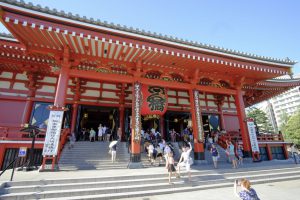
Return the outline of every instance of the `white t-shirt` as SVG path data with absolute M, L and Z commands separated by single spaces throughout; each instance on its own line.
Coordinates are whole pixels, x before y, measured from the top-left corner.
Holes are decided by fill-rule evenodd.
M 103 134 L 103 129 L 104 128 L 100 127 L 98 129 L 98 136 L 102 136 Z
M 149 153 L 153 153 L 154 147 L 151 143 L 148 148 Z
M 171 150 L 169 146 L 167 144 L 164 150 L 164 154 L 167 154 L 171 152 Z
M 183 158 L 183 162 L 187 164 L 191 164 L 189 163 L 190 159 L 190 154 L 192 150 L 191 145 L 189 149 L 190 150 L 185 151 L 187 152 L 182 152 L 181 157 Z
M 106 129 L 105 125 L 102 129 L 102 134 L 105 134 L 106 132 L 107 127 Z

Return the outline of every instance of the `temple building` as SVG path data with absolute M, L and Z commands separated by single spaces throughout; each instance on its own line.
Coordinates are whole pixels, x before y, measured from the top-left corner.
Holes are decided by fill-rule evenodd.
M 192 126 L 195 161 L 205 160 L 204 147 L 206 132 L 226 130 L 227 134 L 224 138 L 228 138 L 237 133 L 246 155 L 252 155 L 250 140 L 245 112 L 245 108 L 275 96 L 300 85 L 300 79 L 278 79 L 278 77 L 292 74 L 292 69 L 295 62 L 288 59 L 281 60 L 217 47 L 145 31 L 89 18 L 21 2 L 4 0 L 0 4 L 1 22 L 11 34 L 0 34 L 0 41 L 0 169 L 9 162 L 19 147 L 30 147 L 31 139 L 26 133 L 20 132 L 22 125 L 29 123 L 47 129 L 50 111 L 64 111 L 58 154 L 63 150 L 67 134 L 73 132 L 78 136 L 84 127 L 97 129 L 99 123 L 103 123 L 115 132 L 121 127 L 121 141 L 131 138 L 131 162 L 139 163 L 141 159 L 141 130 L 156 128 L 165 140 L 170 140 L 169 130 L 174 128 L 179 132 L 188 126 Z M 280 148 L 286 159 L 287 153 L 282 136 L 277 137 L 274 144 L 272 137 L 258 137 L 261 154 L 270 159 L 277 154 L 272 149 Z M 36 139 L 35 154 L 37 160 L 41 160 L 44 141 L 43 134 Z

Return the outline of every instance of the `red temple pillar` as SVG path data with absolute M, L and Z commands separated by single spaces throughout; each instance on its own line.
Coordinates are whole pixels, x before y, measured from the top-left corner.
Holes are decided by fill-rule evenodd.
M 75 130 L 76 121 L 77 117 L 78 107 L 78 103 L 75 101 L 72 107 L 73 107 L 72 113 L 71 128 L 71 132 L 72 134 Z
M 224 124 L 224 119 L 222 107 L 222 103 L 218 103 L 218 111 L 220 116 L 220 120 L 221 130 L 223 129 L 226 130 L 225 123 Z
M 125 136 L 124 131 L 125 133 L 124 128 L 124 115 L 125 117 L 124 113 L 125 111 L 124 104 L 121 104 L 119 108 L 120 118 L 119 123 L 119 127 L 121 130 L 121 141 L 125 141 Z
M 1 144 L 0 147 L 0 166 L 1 168 L 4 162 L 5 151 L 6 147 L 5 148 L 6 145 L 5 144 Z
M 141 148 L 140 144 L 141 138 L 141 91 L 141 83 L 137 82 L 133 83 L 133 88 L 132 95 L 133 93 L 132 108 L 132 119 L 131 140 L 131 154 L 130 159 L 129 168 L 140 168 L 142 167 L 141 160 Z
M 66 96 L 68 84 L 69 76 L 70 63 L 63 63 L 61 69 L 59 76 L 58 82 L 57 85 L 55 98 L 54 102 L 54 106 L 59 107 L 64 107 L 65 105 Z
M 39 79 L 38 74 L 34 73 L 32 73 L 28 72 L 27 75 L 29 81 L 27 85 L 26 83 L 26 86 L 29 90 L 26 101 L 22 118 L 21 124 L 26 124 L 30 122 L 30 119 L 33 107 L 34 102 L 32 98 L 34 98 L 36 93 L 36 90 L 42 86 L 38 86 L 37 81 Z
M 266 144 L 266 149 L 269 161 L 270 160 L 272 160 L 273 159 L 272 154 L 271 148 L 269 144 Z
M 205 160 L 204 145 L 203 146 L 204 137 L 204 133 L 203 128 L 201 111 L 200 106 L 199 95 L 199 91 L 190 89 L 189 92 L 191 108 L 192 120 L 193 129 L 194 143 L 194 155 L 195 161 Z
M 73 79 L 73 83 L 75 83 L 75 90 L 72 91 L 75 93 L 74 98 L 74 102 L 72 107 L 73 107 L 72 113 L 71 126 L 71 132 L 72 134 L 75 130 L 77 117 L 78 107 L 78 101 L 80 98 L 80 94 L 81 90 L 80 85 L 80 79 L 77 78 Z
M 50 110 L 62 111 L 66 111 L 65 104 L 67 91 L 69 78 L 69 72 L 71 64 L 69 60 L 69 49 L 65 47 L 63 55 L 63 60 L 61 64 L 61 68 L 58 81 L 56 88 L 55 100 L 54 101 L 54 106 L 50 106 Z M 57 155 L 49 156 L 45 156 L 43 157 L 42 166 L 41 165 L 40 171 L 44 171 L 45 170 L 45 166 L 46 160 L 52 160 L 52 166 L 51 171 L 53 171 L 57 168 L 58 156 L 60 154 L 59 149 L 58 150 Z M 59 147 L 60 144 L 58 144 L 58 148 Z
M 241 89 L 237 89 L 237 92 L 235 98 L 236 109 L 237 111 L 240 128 L 240 131 L 242 136 L 243 146 L 244 152 L 246 156 L 250 156 L 251 154 L 250 141 L 246 123 L 246 118 L 244 102 L 243 97 L 242 91 Z
M 34 102 L 33 103 L 32 96 L 28 96 L 30 97 L 27 97 L 25 107 L 23 113 L 21 124 L 27 124 L 29 123 L 32 111 Z

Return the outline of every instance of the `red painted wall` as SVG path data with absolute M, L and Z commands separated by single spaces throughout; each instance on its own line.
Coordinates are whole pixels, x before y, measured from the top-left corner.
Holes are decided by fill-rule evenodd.
M 21 101 L 5 100 L 0 100 L 0 126 L 20 126 L 22 119 L 23 113 L 25 106 L 25 101 Z
M 240 128 L 238 118 L 238 116 L 228 115 L 224 115 L 224 121 L 227 133 L 229 131 L 238 131 Z

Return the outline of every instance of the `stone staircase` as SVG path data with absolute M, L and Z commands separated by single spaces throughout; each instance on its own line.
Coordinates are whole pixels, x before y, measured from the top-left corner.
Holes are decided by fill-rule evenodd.
M 111 155 L 108 153 L 109 149 L 109 142 L 95 142 L 81 141 L 75 143 L 74 148 L 69 149 L 67 143 L 62 153 L 61 157 L 59 161 L 59 170 L 83 170 L 100 169 L 98 170 L 112 169 L 127 168 L 130 158 L 130 154 L 128 152 L 125 142 L 119 142 L 117 146 L 117 153 L 116 162 L 114 163 L 111 162 Z
M 192 171 L 192 182 L 187 182 L 186 178 L 173 179 L 174 184 L 168 184 L 167 173 L 157 173 L 151 174 L 147 173 L 136 175 L 128 175 L 105 177 L 98 177 L 96 176 L 91 178 L 81 177 L 62 179 L 31 181 L 5 182 L 0 189 L 0 200 L 14 200 L 37 199 L 60 200 L 99 199 L 114 199 L 140 197 L 155 195 L 194 191 L 216 188 L 227 187 L 232 187 L 234 180 L 239 178 L 246 177 L 250 179 L 252 184 L 266 183 L 291 180 L 295 180 L 300 178 L 300 167 L 285 168 L 269 169 L 261 169 L 249 168 L 243 171 L 235 170 L 223 170 L 218 171 L 212 170 Z

